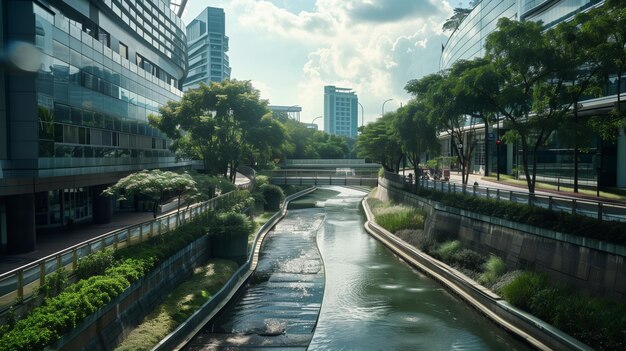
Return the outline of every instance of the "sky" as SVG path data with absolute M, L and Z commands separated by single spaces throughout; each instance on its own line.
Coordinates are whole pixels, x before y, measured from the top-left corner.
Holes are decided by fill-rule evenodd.
M 226 18 L 226 34 L 229 38 L 229 54 L 232 79 L 249 80 L 272 105 L 302 106 L 301 122 L 309 122 L 323 114 L 323 86 L 328 85 L 354 89 L 364 109 L 365 125 L 381 116 L 384 100 L 393 99 L 384 105 L 385 112 L 395 110 L 411 98 L 403 89 L 408 81 L 438 71 L 441 48 L 450 33 L 441 31 L 442 23 L 451 16 L 453 7 L 467 7 L 470 1 L 446 0 L 190 0 L 183 15 L 183 21 L 187 24 L 207 6 L 224 8 Z

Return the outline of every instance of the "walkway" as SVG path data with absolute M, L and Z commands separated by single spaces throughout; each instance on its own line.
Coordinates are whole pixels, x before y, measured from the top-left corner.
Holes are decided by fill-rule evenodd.
M 497 180 L 484 179 L 482 175 L 478 174 L 470 174 L 468 180 L 468 185 L 473 185 L 475 181 L 482 187 L 486 187 L 523 193 L 528 193 L 528 188 L 524 185 L 519 185 L 495 181 Z M 624 204 L 626 202 L 614 199 L 610 199 L 602 196 L 599 198 L 595 196 L 587 194 L 544 189 L 537 189 L 534 194 L 550 196 L 559 196 L 565 198 L 570 198 L 581 199 L 611 203 Z M 451 172 L 451 182 L 461 184 L 461 173 Z
M 118 229 L 148 221 L 153 218 L 152 212 L 115 212 L 110 223 L 97 225 L 91 224 L 70 229 L 66 228 L 56 228 L 43 233 L 37 234 L 36 250 L 31 252 L 20 254 L 4 254 L 0 256 L 0 274 L 2 274 L 55 253 L 64 249 L 78 244 L 88 240 Z M 241 186 L 250 182 L 248 178 L 237 172 L 236 185 Z M 177 211 L 175 209 L 167 213 Z

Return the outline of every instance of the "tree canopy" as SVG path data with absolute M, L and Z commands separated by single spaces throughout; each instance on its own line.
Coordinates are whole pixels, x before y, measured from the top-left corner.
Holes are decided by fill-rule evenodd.
M 165 201 L 174 197 L 178 197 L 180 207 L 180 197 L 184 195 L 193 196 L 198 193 L 196 183 L 188 173 L 179 173 L 154 169 L 156 170 L 145 170 L 131 174 L 121 179 L 115 184 L 104 190 L 103 194 L 116 197 L 119 200 L 125 200 L 126 196 L 137 195 L 144 195 L 153 200 L 153 215 L 155 219 L 158 212 L 158 207 Z
M 199 159 L 203 160 L 205 170 L 210 174 L 229 176 L 234 181 L 236 168 L 247 153 L 249 157 L 258 147 L 265 148 L 268 144 L 262 145 L 255 130 L 262 123 L 273 126 L 269 121 L 262 122 L 263 116 L 267 114 L 267 101 L 260 99 L 260 93 L 247 81 L 227 80 L 219 83 L 214 82 L 209 85 L 201 83 L 199 88 L 188 90 L 178 102 L 171 101 L 159 109 L 160 115 L 149 115 L 150 123 L 164 132 L 175 141 L 172 146 L 182 157 Z M 272 145 L 281 144 L 276 138 L 281 139 L 280 127 L 275 138 L 269 139 Z

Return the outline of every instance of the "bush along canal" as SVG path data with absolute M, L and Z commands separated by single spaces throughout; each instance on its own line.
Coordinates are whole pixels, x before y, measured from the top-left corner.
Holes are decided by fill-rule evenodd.
M 189 350 L 225 350 L 263 348 L 298 350 L 452 350 L 525 350 L 530 348 L 506 332 L 451 294 L 438 284 L 406 264 L 364 230 L 365 217 L 359 209 L 359 203 L 366 194 L 360 191 L 338 187 L 328 187 L 298 200 L 297 210 L 290 210 L 287 215 L 266 238 L 261 251 L 259 266 L 247 285 L 216 318 L 187 346 Z M 307 200 L 315 208 L 306 208 Z

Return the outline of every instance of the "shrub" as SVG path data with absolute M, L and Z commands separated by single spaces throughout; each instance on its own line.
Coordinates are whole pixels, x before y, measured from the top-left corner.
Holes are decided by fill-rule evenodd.
M 138 277 L 144 274 L 150 267 L 148 263 L 132 260 L 128 260 L 120 264 L 121 270 L 113 268 L 106 270 L 105 275 L 95 276 L 82 280 L 68 288 L 58 296 L 46 299 L 45 304 L 36 308 L 26 317 L 15 323 L 15 327 L 0 338 L 0 350 L 40 350 L 55 342 L 66 332 L 72 329 L 85 318 L 122 293 L 134 280 L 127 279 L 127 277 Z M 121 271 L 127 273 L 122 275 Z
M 451 263 L 456 266 L 475 272 L 480 271 L 482 267 L 485 262 L 485 258 L 481 255 L 476 252 L 469 249 L 461 249 L 454 252 L 450 258 Z
M 500 277 L 506 273 L 506 265 L 502 259 L 496 256 L 492 255 L 489 259 L 484 266 L 484 271 L 478 279 L 478 282 L 488 287 L 493 286 L 497 282 Z
M 69 273 L 65 269 L 61 269 L 46 277 L 45 284 L 39 287 L 37 292 L 45 297 L 53 297 L 59 295 L 67 285 L 69 280 Z
M 270 184 L 269 179 L 269 177 L 264 175 L 257 175 L 255 178 L 255 185 L 256 187 L 260 187 L 266 184 Z
M 212 230 L 211 233 L 215 235 L 230 235 L 235 236 L 242 235 L 247 237 L 252 231 L 254 226 L 252 222 L 243 215 L 238 213 L 231 212 L 218 215 Z
M 429 253 L 436 244 L 435 240 L 425 235 L 424 230 L 410 229 L 396 231 L 395 235 L 410 245 L 419 249 L 425 252 Z
M 520 276 L 523 272 L 519 270 L 514 270 L 516 271 L 511 271 L 504 274 L 499 278 L 495 281 L 491 287 L 491 290 L 497 294 L 502 295 L 502 289 Z
M 461 246 L 459 241 L 453 240 L 455 241 L 448 241 L 441 244 L 434 252 L 435 256 L 445 261 L 450 261 L 451 257 L 458 251 L 459 251 Z
M 112 267 L 115 262 L 112 249 L 106 249 L 108 250 L 94 252 L 82 258 L 78 262 L 76 272 L 78 279 L 85 279 L 91 276 L 98 275 L 102 275 L 108 268 Z
M 525 271 L 510 283 L 502 288 L 502 293 L 505 299 L 512 304 L 526 310 L 530 310 L 530 303 L 533 297 L 541 290 L 547 288 L 547 278 L 543 275 L 537 273 Z
M 283 192 L 281 188 L 275 185 L 269 184 L 265 184 L 259 188 L 262 194 L 265 201 L 265 206 L 267 210 L 275 211 L 279 210 L 283 200 L 284 200 L 284 196 Z

